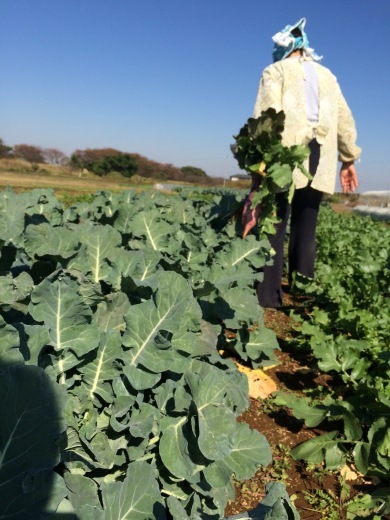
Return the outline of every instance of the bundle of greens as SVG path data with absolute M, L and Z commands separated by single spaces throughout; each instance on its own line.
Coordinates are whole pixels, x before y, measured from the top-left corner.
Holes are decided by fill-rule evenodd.
M 238 162 L 240 168 L 246 170 L 252 177 L 252 187 L 250 193 L 244 202 L 243 213 L 244 232 L 243 237 L 259 222 L 260 233 L 275 234 L 274 224 L 277 223 L 275 194 L 284 192 L 290 203 L 294 192 L 293 174 L 294 168 L 299 168 L 307 177 L 312 178 L 303 165 L 309 154 L 309 148 L 305 145 L 296 145 L 288 147 L 282 144 L 282 134 L 284 129 L 285 115 L 283 111 L 278 112 L 272 107 L 261 113 L 259 118 L 249 118 L 246 124 L 241 129 L 238 135 L 234 137 L 236 141 L 233 152 L 234 156 Z

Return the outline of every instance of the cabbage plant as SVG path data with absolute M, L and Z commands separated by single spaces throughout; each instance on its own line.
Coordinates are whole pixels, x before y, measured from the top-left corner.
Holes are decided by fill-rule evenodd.
M 129 192 L 117 195 L 101 191 L 90 204 L 82 203 L 65 209 L 48 189 L 16 195 L 9 189 L 0 194 L 0 377 L 1 444 L 0 467 L 0 518 L 48 518 L 61 514 L 73 519 L 221 519 L 228 500 L 234 497 L 233 479 L 248 479 L 272 458 L 266 437 L 236 419 L 249 405 L 247 381 L 229 358 L 221 358 L 219 348 L 231 346 L 236 355 L 257 366 L 271 363 L 277 340 L 265 328 L 253 288 L 261 267 L 270 259 L 269 245 L 255 238 L 244 243 L 235 236 L 235 222 L 227 217 L 220 197 L 217 204 L 183 197 Z M 227 340 L 227 329 L 236 339 Z

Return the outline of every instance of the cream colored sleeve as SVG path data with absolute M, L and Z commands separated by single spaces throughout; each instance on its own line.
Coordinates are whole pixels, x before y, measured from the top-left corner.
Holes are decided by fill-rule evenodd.
M 263 72 L 260 82 L 256 101 L 253 114 L 253 117 L 256 118 L 260 116 L 262 111 L 266 110 L 271 107 L 278 111 L 282 110 L 282 85 L 280 72 L 273 67 L 267 67 Z
M 357 133 L 354 119 L 350 109 L 343 95 L 340 90 L 339 96 L 338 107 L 338 141 L 339 161 L 343 162 L 356 161 L 361 156 L 361 148 L 356 145 Z

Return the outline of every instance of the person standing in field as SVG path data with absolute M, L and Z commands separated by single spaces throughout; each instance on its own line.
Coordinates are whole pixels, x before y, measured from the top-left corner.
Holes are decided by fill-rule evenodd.
M 285 116 L 285 124 L 282 141 L 285 146 L 300 145 L 308 145 L 310 150 L 307 167 L 313 177 L 311 181 L 299 170 L 293 172 L 293 180 L 296 188 L 290 208 L 285 192 L 277 195 L 277 211 L 280 222 L 276 227 L 276 234 L 270 237 L 271 245 L 276 252 L 273 258 L 273 265 L 264 267 L 264 280 L 256 286 L 260 305 L 264 307 L 277 308 L 281 306 L 283 295 L 282 288 L 283 248 L 288 218 L 291 214 L 289 247 L 288 251 L 290 284 L 294 271 L 313 279 L 316 248 L 315 240 L 318 211 L 324 193 L 333 194 L 336 186 L 337 157 L 341 163 L 340 176 L 341 187 L 344 193 L 351 193 L 359 186 L 354 163 L 360 156 L 361 150 L 356 144 L 357 135 L 353 116 L 343 96 L 336 78 L 330 71 L 318 62 L 322 59 L 310 47 L 304 28 L 307 20 L 303 18 L 293 26 L 288 25 L 274 36 L 273 64 L 267 67 L 262 74 L 253 115 L 255 119 L 264 111 L 271 107 L 278 111 L 284 110 Z

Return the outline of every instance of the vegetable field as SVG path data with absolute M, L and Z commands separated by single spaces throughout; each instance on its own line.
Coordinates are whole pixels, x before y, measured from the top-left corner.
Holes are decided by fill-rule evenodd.
M 333 431 L 295 448 L 292 455 L 317 463 L 324 462 L 329 469 L 337 469 L 350 460 L 360 473 L 388 481 L 390 476 L 390 303 L 389 295 L 390 281 L 389 247 L 390 241 L 390 228 L 366 217 L 352 217 L 337 215 L 328 208 L 322 208 L 319 230 L 319 246 L 316 282 L 296 278 L 296 285 L 307 295 L 312 295 L 310 302 L 310 312 L 302 322 L 299 336 L 295 341 L 295 348 L 309 349 L 318 361 L 318 367 L 324 372 L 333 374 L 337 383 L 333 392 L 320 401 L 299 399 L 285 395 L 278 397 L 278 402 L 291 407 L 296 417 L 305 420 L 307 426 L 314 427 L 324 422 L 335 425 Z
M 254 288 L 262 267 L 273 259 L 268 242 L 252 234 L 241 240 L 242 227 L 235 215 L 242 205 L 243 192 L 215 190 L 183 190 L 171 197 L 157 192 L 97 193 L 92 203 L 78 203 L 65 208 L 49 190 L 37 190 L 17 195 L 8 189 L 0 193 L 0 448 L 0 519 L 67 518 L 77 520 L 222 519 L 228 501 L 234 499 L 234 482 L 252 478 L 259 468 L 268 466 L 273 457 L 265 435 L 238 419 L 249 406 L 248 382 L 230 358 L 237 358 L 252 369 L 276 364 L 278 344 L 275 333 L 265 326 Z M 351 461 L 360 473 L 387 482 L 390 468 L 389 303 L 388 227 L 367 219 L 340 217 L 323 208 L 319 232 L 318 280 L 296 279 L 296 288 L 307 297 L 306 311 L 296 316 L 297 332 L 290 347 L 314 355 L 322 372 L 330 372 L 338 383 L 322 400 L 279 392 L 274 403 L 289 409 L 310 427 L 326 423 L 334 426 L 326 433 L 294 448 L 293 455 L 335 469 Z M 262 482 L 267 494 L 256 518 L 296 519 L 300 518 L 281 484 Z M 364 497 L 365 510 L 381 516 L 390 510 L 385 491 L 378 497 Z M 356 520 L 364 508 L 358 502 Z
M 189 197 L 128 192 L 118 195 L 100 192 L 91 204 L 81 203 L 65 209 L 49 190 L 37 190 L 17 195 L 8 189 L 0 194 L 1 286 L 0 348 L 1 380 L 2 454 L 0 460 L 0 518 L 48 518 L 54 514 L 68 514 L 78 519 L 222 518 L 227 501 L 235 496 L 231 478 L 248 479 L 259 466 L 269 464 L 272 454 L 264 435 L 235 420 L 249 404 L 247 382 L 231 360 L 222 358 L 217 349 L 230 351 L 255 367 L 274 363 L 275 335 L 265 327 L 253 288 L 261 267 L 270 259 L 268 242 L 251 237 L 246 242 L 237 237 L 234 214 L 238 195 L 228 193 Z M 271 493 L 279 509 L 283 490 Z
M 281 390 L 262 402 L 252 400 L 250 410 L 243 415 L 247 422 L 265 433 L 273 448 L 274 460 L 270 467 L 259 471 L 254 478 L 238 486 L 238 499 L 230 511 L 237 512 L 236 504 L 248 503 L 253 507 L 260 483 L 269 478 L 283 480 L 303 519 L 318 520 L 359 520 L 367 518 L 378 520 L 390 517 L 390 419 L 389 396 L 390 364 L 389 299 L 390 275 L 389 254 L 390 232 L 388 225 L 371 219 L 350 214 L 337 214 L 325 205 L 321 208 L 317 235 L 318 249 L 315 281 L 297 277 L 294 289 L 287 294 L 285 307 L 275 312 L 267 312 L 267 324 L 277 332 L 283 350 L 278 356 L 282 364 L 268 372 Z

